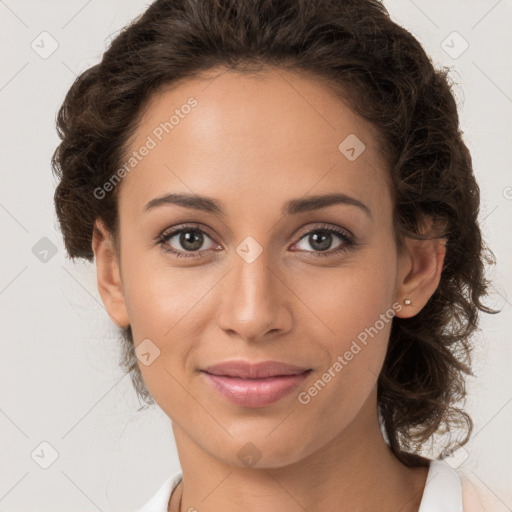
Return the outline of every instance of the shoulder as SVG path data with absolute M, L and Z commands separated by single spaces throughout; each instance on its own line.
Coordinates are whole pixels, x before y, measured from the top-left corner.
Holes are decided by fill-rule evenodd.
M 182 479 L 182 472 L 180 471 L 170 476 L 165 482 L 163 482 L 149 501 L 147 501 L 143 507 L 136 510 L 136 512 L 167 512 L 170 498 L 174 490 L 178 485 Z
M 431 460 L 429 466 L 427 478 L 423 492 L 419 512 L 441 512 L 445 511 L 456 512 L 465 512 L 463 508 L 461 479 L 458 473 L 450 466 L 446 462 L 438 460 Z
M 500 498 L 497 493 L 479 478 L 475 472 L 476 468 L 475 462 L 471 463 L 463 461 L 454 465 L 449 463 L 451 460 L 458 463 L 457 459 L 431 460 L 429 474 L 427 480 L 426 490 L 428 489 L 429 481 L 433 481 L 430 485 L 434 487 L 436 491 L 436 495 L 443 496 L 447 496 L 448 491 L 453 491 L 453 497 L 456 493 L 459 497 L 457 510 L 461 510 L 464 512 L 510 512 L 510 510 Z
M 495 492 L 494 492 L 477 477 L 474 471 L 467 467 L 460 467 L 456 469 L 444 460 L 431 460 L 430 465 L 419 512 L 449 511 L 454 512 L 510 512 L 510 510 Z
M 510 510 L 498 497 L 495 493 L 484 484 L 472 475 L 462 473 L 461 476 L 464 512 L 505 512 Z

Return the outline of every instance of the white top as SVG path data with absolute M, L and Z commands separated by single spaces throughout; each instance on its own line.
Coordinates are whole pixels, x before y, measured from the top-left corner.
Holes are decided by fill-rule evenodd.
M 418 512 L 464 512 L 469 509 L 463 509 L 463 493 L 461 480 L 458 473 L 453 469 L 444 461 L 431 461 L 421 502 Z M 181 481 L 182 477 L 182 472 L 180 471 L 169 477 L 161 486 L 153 497 L 140 509 L 136 512 L 167 512 L 170 498 L 173 491 Z

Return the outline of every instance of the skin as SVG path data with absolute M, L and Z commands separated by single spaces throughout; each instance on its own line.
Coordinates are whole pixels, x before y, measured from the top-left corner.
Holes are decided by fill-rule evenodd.
M 99 291 L 108 313 L 119 327 L 131 324 L 136 346 L 149 337 L 161 353 L 150 365 L 139 364 L 147 389 L 171 420 L 184 480 L 174 493 L 168 509 L 211 511 L 285 511 L 342 510 L 418 511 L 427 473 L 425 468 L 408 468 L 397 460 L 384 441 L 378 424 L 376 386 L 389 338 L 390 322 L 305 406 L 297 400 L 298 393 L 311 387 L 363 331 L 397 302 L 403 306 L 395 314 L 403 318 L 417 314 L 438 287 L 445 251 L 443 240 L 418 241 L 407 239 L 407 251 L 400 256 L 395 245 L 391 196 L 386 161 L 375 140 L 373 128 L 344 105 L 327 86 L 307 75 L 274 69 L 246 75 L 219 68 L 153 95 L 130 145 L 130 152 L 140 147 L 155 128 L 192 95 L 199 103 L 119 184 L 120 263 L 117 259 L 112 238 L 99 218 L 93 240 Z M 251 410 L 231 403 L 209 386 L 198 369 L 238 357 L 250 361 L 277 360 L 314 369 L 298 389 L 269 406 Z M 281 208 L 287 200 L 337 191 L 361 200 L 371 210 L 371 217 L 355 205 L 341 204 L 293 215 L 282 215 Z M 192 258 L 176 258 L 155 241 L 162 232 L 183 223 L 198 223 L 205 233 L 199 256 L 180 242 L 179 233 L 165 244 L 193 254 Z M 169 204 L 143 211 L 148 201 L 169 192 L 207 195 L 223 203 L 225 216 Z M 332 252 L 346 241 L 333 234 L 325 257 L 309 235 L 322 227 L 348 229 L 358 243 L 338 255 Z M 352 162 L 338 150 L 338 145 L 350 134 L 356 134 L 367 149 Z M 263 249 L 256 261 L 248 264 L 235 250 L 250 235 Z M 245 466 L 236 454 L 250 441 L 262 455 L 252 467 Z M 405 297 L 412 300 L 412 305 L 403 305 Z

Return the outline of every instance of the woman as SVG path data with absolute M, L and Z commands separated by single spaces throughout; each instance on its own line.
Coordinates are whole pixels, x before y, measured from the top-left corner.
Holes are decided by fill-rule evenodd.
M 444 70 L 436 70 L 415 37 L 392 21 L 379 1 L 281 0 L 158 0 L 114 39 L 100 62 L 77 77 L 59 112 L 58 129 L 62 140 L 51 162 L 60 181 L 55 194 L 56 208 L 69 257 L 96 260 L 99 291 L 107 311 L 124 336 L 123 369 L 129 371 L 138 394 L 149 404 L 155 401 L 171 419 L 182 470 L 165 481 L 141 511 L 319 510 L 442 511 L 479 510 L 470 487 L 445 461 L 433 459 L 456 449 L 468 441 L 473 423 L 461 406 L 469 367 L 470 337 L 478 325 L 478 312 L 494 312 L 481 302 L 487 291 L 483 262 L 493 255 L 485 247 L 478 224 L 479 190 L 459 126 L 456 105 Z M 428 457 L 427 443 L 435 439 L 439 450 Z

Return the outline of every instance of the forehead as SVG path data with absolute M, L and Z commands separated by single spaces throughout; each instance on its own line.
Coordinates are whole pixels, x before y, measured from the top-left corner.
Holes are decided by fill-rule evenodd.
M 137 152 L 137 159 L 123 178 L 120 196 L 120 209 L 128 210 L 133 216 L 142 213 L 147 202 L 164 193 L 183 192 L 222 198 L 228 204 L 244 205 L 245 210 L 257 212 L 262 206 L 280 209 L 285 199 L 334 192 L 339 192 L 366 199 L 380 209 L 385 209 L 389 194 L 382 194 L 383 188 L 388 188 L 387 169 L 380 149 L 376 143 L 372 126 L 354 113 L 321 81 L 305 75 L 282 70 L 275 70 L 246 74 L 218 69 L 164 88 L 152 96 L 146 105 L 137 128 L 129 143 L 125 164 L 132 153 Z

